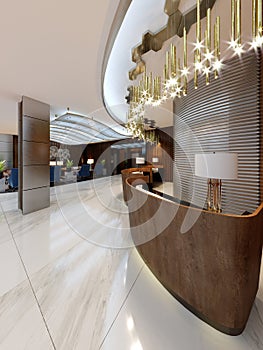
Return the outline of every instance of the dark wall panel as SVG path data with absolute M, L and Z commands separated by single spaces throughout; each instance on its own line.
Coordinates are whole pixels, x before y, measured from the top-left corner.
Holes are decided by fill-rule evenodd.
M 23 169 L 23 189 L 25 190 L 29 190 L 33 188 L 39 188 L 45 186 L 45 187 L 50 185 L 50 172 L 49 167 L 37 166 L 24 166 Z
M 23 134 L 24 140 L 40 143 L 41 142 L 45 143 L 46 141 L 47 135 L 49 135 L 49 124 L 48 122 L 33 118 L 25 116 L 24 115 L 23 122 Z
M 47 191 L 47 187 L 41 187 L 39 188 L 31 189 L 23 191 L 23 214 L 31 213 L 32 212 L 48 207 L 50 202 L 50 193 L 51 192 Z
M 44 165 L 46 166 L 49 162 L 49 143 L 41 143 L 26 141 L 24 139 L 23 146 L 23 164 L 24 166 L 37 165 Z

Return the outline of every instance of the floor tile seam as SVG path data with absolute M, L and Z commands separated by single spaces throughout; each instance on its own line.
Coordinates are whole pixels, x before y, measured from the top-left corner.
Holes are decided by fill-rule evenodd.
M 16 238 L 20 238 L 25 236 L 31 234 L 31 231 L 23 233 L 17 233 L 13 232 L 13 231 L 10 226 L 10 224 L 7 217 L 6 217 L 5 213 L 4 213 L 6 220 L 6 222 L 8 226 L 12 236 L 16 239 Z M 58 209 L 60 209 L 59 207 L 58 205 Z M 64 220 L 64 217 L 63 218 Z
M 0 243 L 0 247 L 3 243 L 4 244 L 12 240 L 13 236 L 13 235 L 8 222 L 6 217 L 5 213 L 1 204 L 1 201 L 0 203 L 0 208 L 2 211 L 3 217 L 8 228 L 9 234 L 10 234 L 10 238 Z
M 25 273 L 26 274 L 26 278 L 23 282 L 27 279 L 31 290 L 33 294 L 35 301 L 40 313 L 44 323 L 44 325 L 50 338 L 50 340 L 52 344 L 54 350 L 56 350 L 56 347 L 54 341 L 52 337 L 43 313 L 40 305 L 35 292 L 31 281 L 25 265 L 19 250 L 16 242 L 13 236 L 12 235 L 12 239 L 18 254 Z M 11 232 L 9 224 L 8 225 L 10 232 Z M 5 214 L 4 212 L 5 220 L 6 218 Z
M 128 292 L 120 307 L 108 329 L 104 337 L 101 342 L 100 347 L 99 345 L 99 350 L 101 349 L 107 338 L 114 324 L 119 316 L 119 315 L 126 303 L 128 298 L 130 295 L 135 286 L 135 285 L 141 274 L 144 268 L 144 264 L 140 269 L 137 275 Z

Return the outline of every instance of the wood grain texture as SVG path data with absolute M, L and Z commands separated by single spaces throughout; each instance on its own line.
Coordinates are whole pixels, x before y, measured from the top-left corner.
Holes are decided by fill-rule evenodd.
M 138 246 L 137 249 L 148 266 L 161 283 L 183 304 L 199 317 L 220 331 L 232 335 L 240 334 L 244 329 L 258 289 L 263 237 L 262 225 L 263 221 L 263 203 L 252 215 L 241 216 L 218 214 L 181 205 L 141 191 L 130 185 L 126 178 L 126 184 L 131 192 L 132 200 L 128 202 L 131 231 L 134 243 L 141 242 L 142 235 L 151 233 L 154 238 Z M 186 215 L 199 218 L 186 233 L 181 234 L 181 227 Z
M 147 165 L 148 166 L 134 168 L 126 169 L 125 169 L 121 171 L 122 176 L 123 192 L 124 201 L 127 203 L 131 199 L 132 195 L 130 188 L 133 183 L 134 187 L 135 185 L 142 184 L 152 184 L 153 180 L 152 170 L 153 166 Z M 139 174 L 133 174 L 135 172 L 146 173 L 149 175 Z M 128 179 L 129 184 L 127 186 L 126 179 Z

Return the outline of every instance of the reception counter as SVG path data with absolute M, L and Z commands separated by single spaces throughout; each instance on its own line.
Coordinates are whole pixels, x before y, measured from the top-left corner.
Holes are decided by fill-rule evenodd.
M 148 266 L 157 278 L 172 295 L 197 316 L 215 328 L 229 335 L 239 335 L 244 329 L 247 321 L 258 289 L 262 250 L 263 236 L 263 204 L 252 214 L 243 216 L 219 214 L 182 205 L 153 194 L 147 191 L 136 188 L 133 184 L 148 182 L 147 178 L 139 177 L 136 182 L 136 173 L 129 177 L 128 171 L 123 175 L 124 187 L 124 198 L 128 206 L 131 231 L 132 237 L 138 251 Z

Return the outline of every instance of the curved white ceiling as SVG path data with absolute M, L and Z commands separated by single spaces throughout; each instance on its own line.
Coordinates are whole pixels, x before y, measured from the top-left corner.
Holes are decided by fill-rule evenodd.
M 105 74 L 103 85 L 105 103 L 109 112 L 120 122 L 125 123 L 127 119 L 128 106 L 124 97 L 128 95 L 127 88 L 133 83 L 129 80 L 128 73 L 131 69 L 135 68 L 135 64 L 132 60 L 132 48 L 141 43 L 143 34 L 149 31 L 153 33 L 160 31 L 167 23 L 168 17 L 164 12 L 165 0 L 133 0 L 127 12 L 112 49 Z M 191 10 L 196 6 L 196 0 L 181 0 L 179 4 L 178 9 L 184 14 Z M 158 111 L 151 111 L 152 115 L 158 114 Z
M 4 1 L 1 7 L 0 24 L 0 42 L 1 48 L 0 71 L 0 133 L 2 132 L 1 125 L 7 119 L 13 119 L 13 124 L 17 122 L 16 108 L 14 107 L 23 95 L 42 101 L 51 105 L 51 116 L 64 114 L 67 107 L 76 112 L 87 115 L 95 114 L 100 121 L 111 124 L 112 120 L 105 111 L 101 94 L 101 71 L 103 56 L 110 28 L 118 5 L 118 1 L 104 0 L 89 1 L 85 0 L 47 0 L 43 1 L 27 0 Z M 10 103 L 3 103 L 6 99 Z
M 117 140 L 125 137 L 126 133 L 124 128 L 115 126 L 115 128 L 106 125 L 92 118 L 82 115 L 67 112 L 67 113 L 57 118 L 51 122 L 50 127 L 50 140 L 58 142 L 65 144 L 84 144 L 107 141 L 112 140 Z
M 132 48 L 138 45 L 142 39 L 142 35 L 148 31 L 156 32 L 166 25 L 168 17 L 164 12 L 165 0 L 133 0 L 127 12 L 113 46 L 106 70 L 105 75 L 103 89 L 104 87 L 104 94 L 105 102 L 109 111 L 119 120 L 124 123 L 126 122 L 126 118 L 128 107 L 124 96 L 128 95 L 127 88 L 131 83 L 128 76 L 128 71 L 135 67 L 135 63 L 132 62 L 131 55 Z
M 0 63 L 0 133 L 4 131 L 3 125 L 12 120 L 8 132 L 17 134 L 17 124 L 16 105 L 23 95 L 42 101 L 51 105 L 51 120 L 55 114 L 61 115 L 65 114 L 67 106 L 77 114 L 85 115 L 93 118 L 116 130 L 120 134 L 126 134 L 124 129 L 111 118 L 105 109 L 101 93 L 102 62 L 109 33 L 119 2 L 108 0 L 89 1 L 85 0 L 55 0 L 36 1 L 32 0 L 14 0 L 3 2 L 1 10 L 0 27 L 1 58 Z M 124 97 L 127 93 L 126 88 L 130 83 L 128 79 L 128 71 L 136 65 L 131 60 L 131 48 L 137 45 L 141 40 L 143 33 L 149 30 L 155 32 L 166 24 L 167 18 L 163 11 L 165 0 L 132 0 L 131 4 L 120 30 L 110 58 L 104 84 L 107 88 L 104 93 L 108 104 L 121 121 L 125 123 L 127 105 Z

